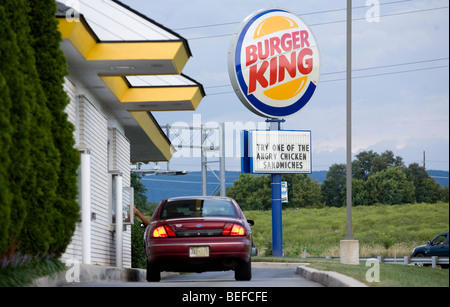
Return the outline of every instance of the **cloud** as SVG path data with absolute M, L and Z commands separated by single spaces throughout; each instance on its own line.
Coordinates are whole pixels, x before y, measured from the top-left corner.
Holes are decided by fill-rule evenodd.
M 440 170 L 449 170 L 449 140 L 444 138 L 429 138 L 425 139 L 421 138 L 411 138 L 401 143 L 395 140 L 386 141 L 382 141 L 360 150 L 357 152 L 372 150 L 379 153 L 389 150 L 393 151 L 396 156 L 402 157 L 406 166 L 413 163 L 423 164 L 423 154 L 425 151 L 427 169 Z

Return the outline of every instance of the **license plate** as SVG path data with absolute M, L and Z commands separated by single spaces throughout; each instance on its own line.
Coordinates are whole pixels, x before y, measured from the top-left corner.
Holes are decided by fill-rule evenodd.
M 189 247 L 189 255 L 191 258 L 200 257 L 209 257 L 209 246 L 199 246 L 197 247 Z

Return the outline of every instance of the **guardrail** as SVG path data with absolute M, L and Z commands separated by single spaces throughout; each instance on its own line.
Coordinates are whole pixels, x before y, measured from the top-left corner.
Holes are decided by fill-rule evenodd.
M 439 257 L 435 256 L 431 257 L 412 257 L 408 256 L 400 257 L 388 257 L 379 256 L 375 257 L 360 257 L 360 261 L 375 260 L 379 262 L 398 264 L 405 265 L 430 266 L 435 269 L 438 265 L 440 266 L 444 266 L 448 267 L 449 263 L 449 257 Z M 300 257 L 305 259 L 309 258 L 316 259 L 327 259 L 340 260 L 340 257 L 332 257 L 326 256 L 328 257 Z
M 365 258 L 360 258 L 360 261 L 365 261 L 375 259 L 379 262 L 409 265 L 427 266 L 431 265 L 432 268 L 436 268 L 439 265 L 444 265 L 449 266 L 449 257 L 439 257 L 435 256 L 431 257 L 412 257 L 408 256 L 400 257 L 385 257 L 377 256 L 379 257 Z

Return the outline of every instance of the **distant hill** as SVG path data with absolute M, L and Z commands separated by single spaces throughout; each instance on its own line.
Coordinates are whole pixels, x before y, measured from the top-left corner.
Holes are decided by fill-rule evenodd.
M 429 170 L 428 171 L 429 175 L 437 181 L 442 186 L 448 186 L 449 184 L 449 171 L 448 171 Z
M 159 175 L 146 176 L 142 178 L 142 182 L 147 190 L 146 195 L 149 202 L 159 202 L 163 199 L 171 197 L 186 196 L 201 195 L 202 193 L 201 172 L 195 171 L 197 172 L 191 172 L 186 175 L 177 176 Z M 449 171 L 436 171 L 430 170 L 428 174 L 443 186 L 449 185 Z M 216 189 L 219 191 L 219 181 L 211 172 L 207 172 L 207 181 L 208 195 L 212 195 Z M 226 172 L 226 187 L 233 186 L 234 182 L 240 178 L 240 172 Z M 320 184 L 326 179 L 327 171 L 318 171 L 313 173 L 309 176 L 314 180 L 317 180 Z M 219 176 L 219 171 L 217 171 L 215 175 Z
M 160 175 L 144 176 L 141 181 L 147 189 L 146 195 L 149 202 L 159 202 L 166 198 L 182 196 L 189 196 L 202 195 L 202 177 L 201 172 L 191 172 L 185 175 L 176 176 Z M 219 192 L 219 181 L 211 172 L 207 172 L 207 183 L 208 195 L 212 195 L 217 188 Z M 240 172 L 226 172 L 226 187 L 232 186 L 238 178 L 239 180 Z M 217 171 L 215 175 L 219 176 L 219 171 Z

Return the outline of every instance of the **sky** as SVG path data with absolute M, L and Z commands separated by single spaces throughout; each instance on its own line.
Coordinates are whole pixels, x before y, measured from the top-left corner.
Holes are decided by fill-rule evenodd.
M 449 0 L 366 0 L 353 0 L 353 45 L 352 154 L 370 150 L 380 153 L 389 150 L 402 157 L 407 166 L 412 163 L 423 164 L 425 151 L 426 169 L 449 171 Z M 246 17 L 258 10 L 277 7 L 294 12 L 308 24 L 313 32 L 320 50 L 321 75 L 319 85 L 313 98 L 301 112 L 287 118 L 282 128 L 286 130 L 312 130 L 312 171 L 327 170 L 333 164 L 346 162 L 346 2 L 342 0 L 223 0 L 166 0 L 162 1 L 146 0 L 121 0 L 122 2 L 187 39 L 193 55 L 182 72 L 202 84 L 207 95 L 202 101 L 196 111 L 172 112 L 153 112 L 154 116 L 161 125 L 195 125 L 201 123 L 226 123 L 227 170 L 240 171 L 240 143 L 238 130 L 242 127 L 253 129 L 266 127 L 265 119 L 250 112 L 239 100 L 233 91 L 228 74 L 228 51 L 232 36 Z M 182 149 L 171 159 L 170 168 L 181 170 L 200 170 L 200 162 L 198 151 Z M 172 130 L 170 136 L 174 145 L 199 142 L 199 135 L 181 130 Z M 217 135 L 211 134 L 209 142 L 214 143 L 218 141 Z

